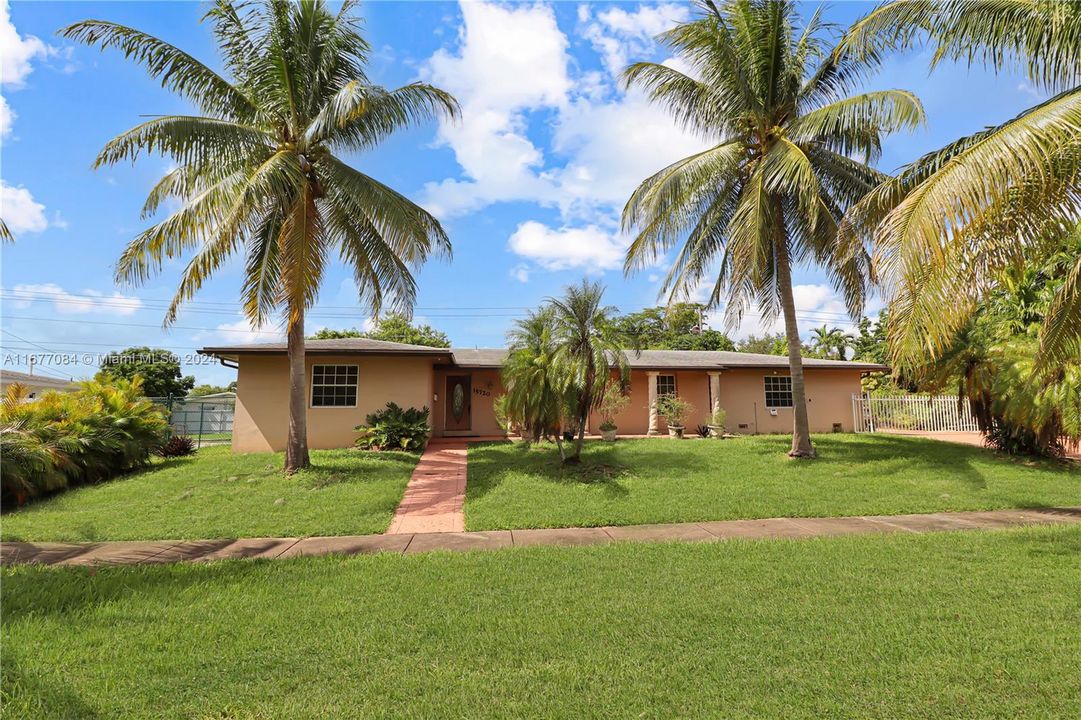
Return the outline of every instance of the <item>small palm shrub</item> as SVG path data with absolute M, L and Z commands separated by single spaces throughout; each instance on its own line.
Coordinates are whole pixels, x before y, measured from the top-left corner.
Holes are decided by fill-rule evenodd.
M 145 465 L 154 451 L 166 440 L 169 428 L 162 409 L 142 398 L 142 381 L 137 379 L 105 382 L 85 382 L 79 391 L 72 393 L 51 392 L 32 402 L 26 402 L 26 389 L 17 385 L 10 386 L 0 408 L 0 495 L 5 503 L 21 504 L 32 498 L 71 486 L 108 480 L 123 472 Z
M 397 450 L 418 451 L 423 448 L 430 434 L 428 406 L 420 410 L 414 408 L 404 409 L 390 401 L 383 410 L 367 415 L 365 424 L 354 428 L 361 433 L 356 442 L 358 447 L 371 450 Z
M 181 457 L 192 455 L 196 452 L 196 448 L 194 439 L 187 435 L 175 435 L 166 440 L 155 453 L 164 458 Z

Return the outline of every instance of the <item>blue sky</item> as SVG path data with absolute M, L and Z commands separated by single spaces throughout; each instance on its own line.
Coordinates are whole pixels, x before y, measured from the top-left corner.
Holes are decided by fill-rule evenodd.
M 374 152 L 346 159 L 424 205 L 441 217 L 454 245 L 454 261 L 431 263 L 420 271 L 417 317 L 446 331 L 457 346 L 499 346 L 513 319 L 586 274 L 604 281 L 609 302 L 628 312 L 655 304 L 662 267 L 625 279 L 620 268 L 627 239 L 618 234 L 617 217 L 628 192 L 648 174 L 702 146 L 700 140 L 675 128 L 664 113 L 618 87 L 613 74 L 630 60 L 669 58 L 650 38 L 690 12 L 684 3 L 591 3 L 521 4 L 376 2 L 360 7 L 373 50 L 370 77 L 392 88 L 422 78 L 452 91 L 464 106 L 463 122 L 456 126 L 433 123 L 398 135 Z M 86 17 L 117 21 L 153 33 L 217 67 L 210 31 L 198 22 L 207 6 L 193 2 L 0 2 L 0 50 L 3 103 L 0 107 L 2 214 L 18 239 L 0 250 L 0 323 L 4 368 L 26 370 L 26 353 L 47 355 L 43 373 L 78 378 L 94 374 L 97 354 L 132 345 L 166 346 L 186 360 L 201 346 L 278 339 L 279 327 L 250 328 L 239 313 L 240 263 L 221 271 L 167 332 L 161 329 L 162 316 L 183 264 L 175 262 L 141 288 L 115 287 L 111 267 L 128 241 L 146 224 L 139 212 L 149 188 L 170 165 L 160 157 L 93 172 L 92 159 L 107 140 L 137 123 L 142 115 L 190 112 L 190 108 L 113 51 L 103 53 L 57 38 L 56 29 Z M 928 73 L 927 56 L 917 52 L 890 60 L 867 88 L 903 88 L 915 92 L 926 105 L 927 128 L 888 140 L 879 166 L 887 172 L 974 129 L 1003 121 L 1036 102 L 1038 96 L 1021 77 L 950 66 Z M 331 268 L 307 328 L 359 326 L 369 321 L 345 268 Z M 800 267 L 795 274 L 797 302 L 803 328 L 827 323 L 848 328 L 841 304 L 814 267 Z M 845 25 L 872 5 L 851 2 L 828 6 L 826 19 Z M 228 382 L 234 372 L 212 364 L 186 364 L 201 382 Z M 751 316 L 733 335 L 742 336 L 765 328 Z

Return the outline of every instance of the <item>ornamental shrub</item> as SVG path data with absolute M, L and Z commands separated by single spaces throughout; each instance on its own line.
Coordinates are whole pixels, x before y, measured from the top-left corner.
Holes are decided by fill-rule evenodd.
M 367 415 L 365 424 L 354 428 L 361 433 L 356 442 L 358 447 L 371 450 L 395 450 L 418 451 L 422 450 L 430 434 L 428 406 L 420 410 L 415 408 L 403 409 L 393 402 L 389 402 L 384 410 Z
M 82 383 L 81 389 L 72 393 L 47 392 L 39 399 L 27 403 L 27 389 L 17 384 L 10 386 L 0 406 L 0 494 L 4 503 L 22 504 L 29 499 L 76 485 L 101 482 L 148 463 L 152 453 L 167 439 L 169 429 L 163 410 L 142 397 L 142 381 L 135 379 L 104 382 L 94 381 Z

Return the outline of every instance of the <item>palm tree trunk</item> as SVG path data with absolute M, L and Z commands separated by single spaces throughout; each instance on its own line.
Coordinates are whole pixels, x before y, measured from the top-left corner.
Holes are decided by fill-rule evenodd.
M 792 391 L 794 424 L 790 457 L 809 459 L 816 456 L 810 437 L 801 348 L 792 288 L 791 267 L 787 244 L 788 239 L 779 202 L 775 204 L 774 223 L 774 231 L 776 266 L 776 271 L 785 326 Z
M 577 411 L 578 417 L 578 425 L 573 454 L 566 462 L 580 462 L 580 457 L 584 442 L 585 427 L 588 421 L 589 410 L 593 403 L 592 390 L 596 377 L 595 369 L 591 365 L 586 374 L 586 382 L 579 400 Z
M 290 474 L 310 466 L 306 429 L 306 385 L 304 331 L 304 311 L 302 307 L 295 314 L 290 313 L 291 322 L 288 331 L 289 393 L 289 410 L 288 433 L 285 464 L 285 473 Z

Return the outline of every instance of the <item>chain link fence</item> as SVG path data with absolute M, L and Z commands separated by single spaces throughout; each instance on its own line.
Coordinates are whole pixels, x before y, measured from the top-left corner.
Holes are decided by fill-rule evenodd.
M 165 408 L 173 434 L 188 436 L 194 439 L 197 447 L 212 445 L 227 445 L 231 443 L 236 399 L 232 393 L 206 396 L 180 397 L 157 397 L 148 399 Z

